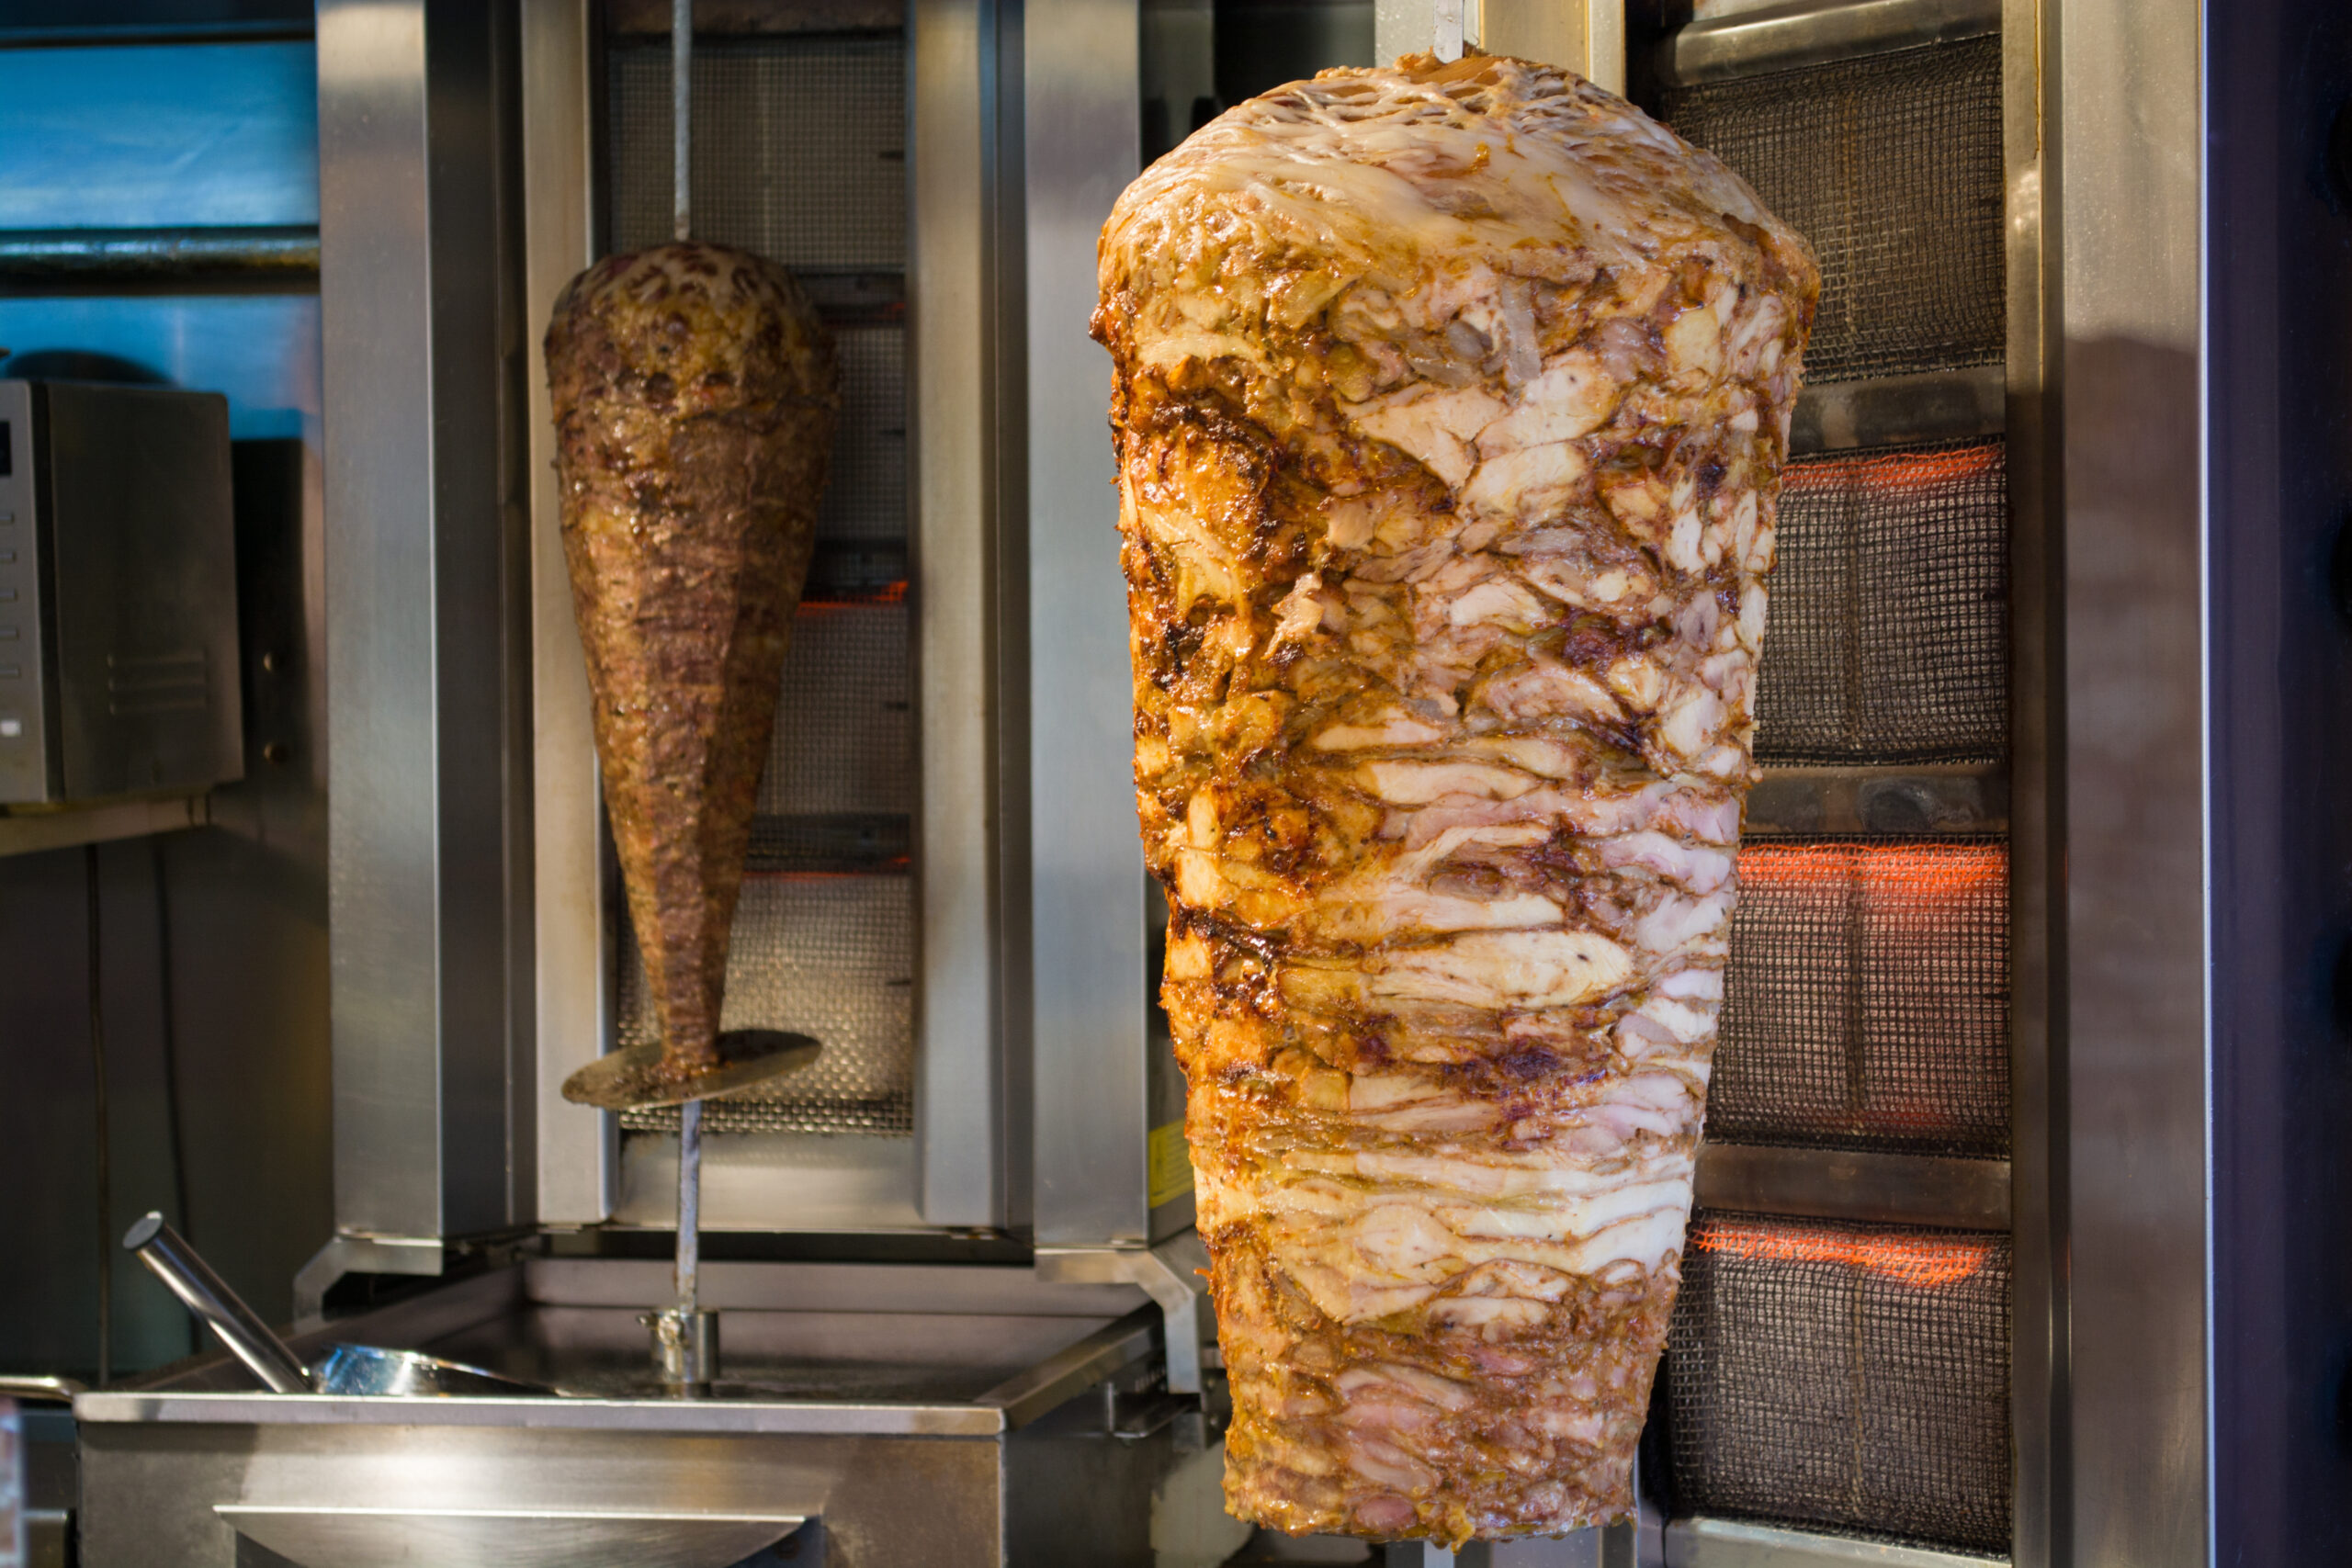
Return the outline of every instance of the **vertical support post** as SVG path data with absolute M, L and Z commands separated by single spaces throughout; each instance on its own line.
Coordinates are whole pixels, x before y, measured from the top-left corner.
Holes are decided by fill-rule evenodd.
M 529 996 L 513 979 L 528 961 L 530 752 L 515 748 L 529 651 L 519 632 L 523 513 L 514 441 L 520 428 L 522 351 L 504 231 L 514 13 L 450 0 L 322 0 L 318 18 L 325 422 L 330 856 L 336 1222 L 344 1233 L 423 1238 L 495 1230 L 527 1218 L 529 1190 L 514 1190 L 514 1139 L 529 1129 L 510 1120 L 510 1080 L 528 1061 Z
M 1109 358 L 1086 334 L 1096 293 L 1096 240 L 1116 197 L 1139 171 L 1140 109 L 1137 0 L 1045 0 L 1023 7 L 1023 39 L 1031 712 L 1035 1234 L 1040 1244 L 1140 1244 L 1147 1238 L 1147 1078 L 1143 864 L 1134 809 L 1132 705 L 1124 581 L 1119 568 L 1113 459 L 1105 427 L 1110 385 Z
M 1007 1124 L 1006 1046 L 999 978 L 1003 959 L 999 816 L 1008 796 L 999 786 L 1004 623 L 995 590 L 1002 570 L 997 488 L 999 400 L 989 379 L 998 348 L 990 223 L 1001 187 L 990 76 L 996 67 L 993 0 L 914 0 L 910 7 L 910 387 L 913 455 L 913 601 L 919 606 L 916 669 L 922 776 L 917 860 L 922 940 L 917 1024 L 917 1202 L 924 1221 L 934 1225 L 994 1226 L 1012 1223 L 1004 1152 L 1027 1134 Z

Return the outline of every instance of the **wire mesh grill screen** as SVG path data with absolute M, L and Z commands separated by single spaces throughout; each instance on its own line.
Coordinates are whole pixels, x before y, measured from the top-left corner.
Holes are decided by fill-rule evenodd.
M 1997 363 L 2006 352 L 2001 39 L 1988 37 L 1670 91 L 1663 98 L 1664 119 L 1686 140 L 1714 152 L 1751 184 L 1770 209 L 1812 242 L 1824 278 L 1818 313 L 1805 358 L 1809 378 L 1823 382 Z
M 834 326 L 831 333 L 840 360 L 843 398 L 826 493 L 821 502 L 818 529 L 820 539 L 863 542 L 904 540 L 908 531 L 907 476 L 909 465 L 907 403 L 905 378 L 906 336 L 902 324 L 864 327 Z
M 746 878 L 732 932 L 722 1027 L 790 1030 L 819 1039 L 824 1053 L 811 1067 L 738 1098 L 706 1102 L 705 1126 L 714 1132 L 909 1133 L 911 1129 L 912 1055 L 910 882 L 903 875 L 797 876 L 754 874 Z M 622 1047 L 651 1043 L 659 1037 L 641 962 L 632 941 L 625 956 L 619 1010 Z M 674 1110 L 625 1114 L 625 1129 L 675 1131 Z
M 783 693 L 756 810 L 763 817 L 853 812 L 911 812 L 915 793 L 909 610 L 902 603 L 807 605 L 796 619 L 785 669 Z
M 1765 644 L 1758 671 L 1757 757 L 1768 765 L 1995 761 L 2006 757 L 2007 717 L 2007 513 L 2005 447 L 1996 440 L 1901 451 L 1878 451 L 1803 460 L 1788 466 L 1781 502 Z
M 1864 1530 L 2003 1552 L 2010 1541 L 2009 1335 L 2012 1269 L 2009 1242 L 2002 1236 L 1702 1214 L 1691 1224 L 1683 1258 L 1684 1279 L 1670 1328 L 1668 1371 L 1677 1507 Z
M 1709 1094 L 1707 1134 L 1722 1141 L 1991 1156 L 2006 1155 L 2009 1144 L 2007 852 L 2004 844 L 1980 841 L 1752 840 L 1742 847 L 1721 1028 Z
M 697 237 L 763 254 L 797 271 L 901 272 L 906 255 L 904 39 L 899 34 L 697 39 L 693 63 L 693 218 Z M 608 52 L 612 241 L 619 252 L 666 243 L 672 237 L 671 57 L 666 39 L 648 44 L 615 44 Z

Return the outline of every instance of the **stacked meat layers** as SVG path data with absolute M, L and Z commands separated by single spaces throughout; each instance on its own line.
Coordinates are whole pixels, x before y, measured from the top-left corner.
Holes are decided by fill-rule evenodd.
M 594 730 L 614 836 L 663 1039 L 660 1077 L 677 1081 L 715 1066 L 728 949 L 794 614 L 808 573 L 839 403 L 836 352 L 803 293 L 786 270 L 758 256 L 704 243 L 682 243 L 606 260 L 574 279 L 558 302 L 545 342 L 559 442 L 562 536 L 592 689 Z
M 1325 73 L 1236 107 L 1151 168 L 1123 196 L 1102 237 L 1097 331 L 1117 365 L 1114 412 L 1132 623 L 1138 798 L 1146 851 L 1172 908 L 1163 996 L 1189 1085 L 1188 1129 L 1234 1411 L 1226 1489 L 1235 1513 L 1283 1529 L 1444 1540 L 1562 1531 L 1621 1516 L 1678 1273 L 1722 982 L 1778 484 L 1818 280 L 1810 252 L 1728 171 L 1615 97 L 1554 68 L 1480 56 Z

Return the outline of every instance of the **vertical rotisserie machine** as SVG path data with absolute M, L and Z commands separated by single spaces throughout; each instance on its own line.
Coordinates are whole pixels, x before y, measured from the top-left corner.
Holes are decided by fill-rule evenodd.
M 1169 1562 L 1216 1465 L 1217 1382 L 1181 1134 L 1182 1089 L 1151 1003 L 1155 941 L 1132 811 L 1126 642 L 1092 308 L 1096 231 L 1140 152 L 1213 104 L 1208 43 L 1303 8 L 1133 0 L 795 0 L 704 6 L 695 59 L 696 228 L 794 268 L 842 347 L 844 415 L 730 958 L 727 1023 L 816 1036 L 821 1066 L 706 1112 L 705 1297 L 728 1316 L 715 1398 L 662 1398 L 637 1317 L 666 1297 L 676 1113 L 601 1115 L 560 1100 L 566 1076 L 650 1026 L 604 821 L 560 546 L 539 333 L 560 287 L 593 259 L 667 237 L 672 187 L 666 5 L 323 0 L 319 17 L 328 420 L 338 1234 L 302 1278 L 308 1334 L 428 1349 L 592 1396 L 369 1403 L 253 1393 L 218 1359 L 81 1401 L 88 1495 L 141 1501 L 90 1509 L 87 1562 L 386 1562 L 438 1545 L 450 1560 L 733 1562 L 787 1538 L 840 1563 Z M 2208 1109 L 2200 587 L 2198 13 L 2177 0 L 1491 1 L 1452 12 L 1470 39 L 1581 67 L 1731 163 L 1820 250 L 1826 278 L 1784 507 L 1727 1004 L 1680 1302 L 1643 1457 L 1644 1518 L 1526 1563 L 2185 1563 L 2205 1561 Z M 1445 5 L 1380 4 L 1380 51 L 1423 48 Z

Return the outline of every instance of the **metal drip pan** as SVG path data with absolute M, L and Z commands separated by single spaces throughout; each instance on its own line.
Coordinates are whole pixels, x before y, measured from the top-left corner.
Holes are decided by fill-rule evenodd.
M 662 1392 L 638 1319 L 671 1288 L 664 1262 L 545 1258 L 517 1264 L 289 1337 L 297 1355 L 344 1338 L 420 1351 L 563 1389 L 570 1397 L 366 1396 L 251 1392 L 250 1378 L 224 1355 L 206 1356 L 78 1400 L 88 1562 L 296 1563 L 636 1562 L 727 1568 L 804 1527 L 856 1537 L 885 1562 L 1002 1562 L 1007 1543 L 1084 1513 L 1070 1499 L 1143 1489 L 1130 1503 L 1148 1518 L 1150 1478 L 1165 1471 L 1180 1427 L 1136 1430 L 1120 1411 L 1151 1404 L 1163 1375 L 1161 1313 L 1134 1286 L 1046 1283 L 1030 1267 L 712 1263 L 704 1268 L 704 1298 L 726 1322 L 719 1375 L 699 1398 Z M 1020 1562 L 1085 1561 L 1042 1548 Z

